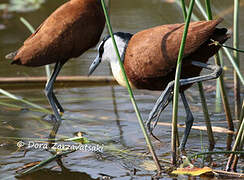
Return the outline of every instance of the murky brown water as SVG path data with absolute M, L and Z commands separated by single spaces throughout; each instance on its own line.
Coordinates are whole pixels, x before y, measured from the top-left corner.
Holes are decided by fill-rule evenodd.
M 21 179 L 97 179 L 104 174 L 119 179 L 149 179 L 153 173 L 143 166 L 146 160 L 151 160 L 145 157 L 147 150 L 143 136 L 128 96 L 127 90 L 118 86 L 104 86 L 106 87 L 67 88 L 57 89 L 56 93 L 65 110 L 64 119 L 56 138 L 67 137 L 73 137 L 75 133 L 82 131 L 88 139 L 104 146 L 104 153 L 98 154 L 78 151 L 62 159 L 63 167 L 58 166 L 56 162 L 51 163 L 35 173 Z M 44 113 L 31 111 L 0 105 L 0 179 L 8 178 L 13 179 L 16 174 L 16 170 L 26 164 L 47 159 L 51 154 L 42 150 L 31 150 L 23 157 L 24 152 L 16 148 L 17 138 L 47 138 L 51 130 L 51 125 L 43 120 Z M 114 31 L 121 31 L 136 32 L 143 29 L 162 24 L 183 22 L 180 8 L 175 4 L 168 3 L 162 0 L 122 0 L 113 0 L 111 4 L 111 18 Z M 50 1 L 45 3 L 39 11 L 25 13 L 13 13 L 10 19 L 0 19 L 0 24 L 6 25 L 6 29 L 0 31 L 0 77 L 37 76 L 45 75 L 44 68 L 29 68 L 17 66 L 10 66 L 9 62 L 4 59 L 4 55 L 18 48 L 29 34 L 28 30 L 19 22 L 19 17 L 23 16 L 36 27 L 59 5 L 66 1 Z M 61 75 L 86 75 L 88 67 L 95 56 L 95 52 L 92 48 L 85 54 L 75 60 L 69 61 L 61 71 Z M 160 159 L 170 160 L 170 138 L 171 128 L 164 126 L 158 126 L 155 130 L 155 134 L 161 139 L 162 143 L 154 142 L 155 147 Z M 160 92 L 141 91 L 137 90 L 135 95 L 144 120 L 146 118 Z M 37 104 L 50 109 L 49 105 L 42 89 L 27 89 L 20 90 L 11 90 L 11 92 L 21 97 L 28 99 Z M 190 104 L 195 118 L 195 124 L 204 126 L 204 121 L 197 87 L 195 86 L 186 92 Z M 201 145 L 206 149 L 208 145 L 206 132 L 202 132 L 193 129 L 188 140 L 187 148 L 189 154 L 201 151 Z M 213 12 L 224 16 L 225 20 L 222 25 L 228 27 L 232 27 L 232 0 L 213 1 Z M 227 127 L 224 113 L 215 113 L 215 91 L 211 91 L 206 94 L 211 120 L 215 126 Z M 216 150 L 225 150 L 226 134 L 215 133 L 216 143 Z M 161 122 L 171 122 L 171 104 L 161 115 Z M 103 65 L 93 74 L 98 75 L 109 75 L 108 65 Z M 0 95 L 0 102 L 27 106 Z M 180 102 L 179 117 L 180 124 L 184 122 L 185 114 L 183 106 Z M 240 21 L 240 42 L 244 42 L 244 37 L 243 21 Z M 233 107 L 233 96 L 232 87 L 229 87 L 228 94 L 231 106 Z M 232 80 L 232 72 L 230 68 L 226 72 L 226 77 Z M 223 157 L 219 156 L 217 162 L 221 169 Z M 244 7 L 241 5 L 240 17 L 244 17 Z M 214 84 L 213 81 L 204 83 L 205 87 Z M 133 176 L 132 172 L 134 168 L 138 169 L 137 175 Z M 230 67 L 229 61 L 225 60 L 226 65 Z M 244 43 L 240 46 L 244 50 Z M 181 136 L 184 129 L 180 129 Z M 165 179 L 172 179 L 165 175 Z M 243 65 L 240 71 L 244 72 Z M 200 14 L 196 9 L 195 13 Z

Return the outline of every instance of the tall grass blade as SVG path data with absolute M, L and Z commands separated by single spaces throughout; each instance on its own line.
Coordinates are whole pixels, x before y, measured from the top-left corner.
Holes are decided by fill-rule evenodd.
M 61 158 L 61 157 L 69 154 L 74 152 L 76 151 L 67 151 L 69 152 L 65 152 L 57 154 L 53 156 L 48 159 L 41 162 L 37 165 L 34 166 L 26 171 L 20 174 L 22 175 L 19 176 L 22 176 L 32 173 L 36 171 L 42 167 L 52 162 L 53 161 L 58 159 Z
M 175 78 L 174 91 L 173 106 L 172 125 L 172 135 L 171 139 L 172 159 L 172 163 L 175 165 L 177 161 L 177 128 L 178 110 L 178 105 L 179 91 L 179 87 L 180 83 L 179 82 L 180 78 L 182 61 L 183 57 L 186 40 L 187 35 L 191 17 L 195 0 L 191 0 L 190 2 L 189 11 L 187 15 L 186 21 L 182 38 L 181 45 L 179 51 L 177 63 Z
M 43 112 L 51 114 L 49 113 L 52 113 L 48 110 L 36 104 L 32 103 L 28 101 L 18 97 L 13 94 L 10 93 L 2 89 L 0 89 L 0 93 L 12 99 L 22 102 L 31 106 L 42 111 Z
M 123 76 L 124 80 L 125 80 L 130 97 L 139 122 L 140 126 L 142 130 L 147 143 L 150 151 L 157 167 L 158 173 L 162 172 L 161 171 L 161 167 L 159 163 L 158 159 L 155 152 L 148 134 L 145 127 L 140 113 L 135 99 L 131 88 L 125 72 L 122 61 L 121 60 L 116 42 L 114 38 L 112 29 L 106 8 L 104 0 L 101 0 L 101 1 L 105 16 L 108 29 L 113 42 L 115 52 L 116 52 L 118 60 L 119 60 L 120 66 Z
M 239 68 L 231 54 L 228 49 L 224 47 L 223 49 L 228 58 L 237 74 L 243 86 L 244 86 L 244 77 L 242 73 L 240 72 Z M 206 15 L 207 16 L 211 19 L 212 19 L 211 5 L 209 8 L 210 3 L 209 0 L 205 0 L 205 2 L 207 6 L 207 11 L 210 13 L 206 14 L 206 12 L 202 12 L 205 18 Z M 198 3 L 197 5 L 199 5 Z
M 233 32 L 233 48 L 238 49 L 239 47 L 239 8 L 240 0 L 234 0 L 234 15 Z M 234 86 L 235 104 L 235 118 L 238 119 L 240 114 L 241 105 L 240 88 L 240 82 L 238 78 L 238 75 L 236 71 L 234 71 Z M 234 51 L 233 54 L 235 61 L 239 69 L 239 53 L 238 51 Z
M 209 141 L 209 149 L 210 151 L 214 149 L 215 143 L 212 127 L 211 122 L 208 111 L 206 100 L 203 88 L 202 83 L 198 83 L 199 90 L 200 94 L 201 101 L 202 103 L 203 111 L 205 119 L 205 123 L 207 128 L 207 132 Z
M 242 73 L 240 72 L 239 68 L 231 54 L 228 49 L 229 48 L 225 48 L 225 46 L 223 49 L 224 51 L 231 63 L 234 68 L 234 69 L 236 72 L 242 84 L 243 87 L 244 85 L 244 77 Z
M 237 151 L 237 150 L 239 146 L 243 135 L 244 129 L 244 121 L 242 118 L 242 122 L 237 135 L 236 138 L 236 139 L 232 148 L 232 151 Z M 233 163 L 234 157 L 236 155 L 232 154 L 229 156 L 229 157 L 226 167 L 226 171 L 229 171 L 230 170 Z
M 187 15 L 186 7 L 185 4 L 185 0 L 181 0 L 181 5 L 183 13 L 184 21 L 186 21 Z
M 223 74 L 219 77 L 218 81 L 219 81 L 221 95 L 224 108 L 226 116 L 226 118 L 228 125 L 229 130 L 235 131 L 234 130 L 234 126 L 231 113 L 229 104 L 225 87 L 224 81 Z M 214 19 L 213 18 L 211 9 L 211 5 L 210 0 L 205 0 L 206 8 L 209 21 L 210 20 Z M 228 135 L 227 140 L 227 150 L 229 150 L 231 149 L 232 135 Z M 215 63 L 220 66 L 221 66 L 221 62 L 219 54 L 220 54 L 219 52 L 214 56 L 215 60 Z
M 202 5 L 200 1 L 201 0 L 196 0 L 196 4 L 198 8 L 206 20 L 208 19 L 208 17 L 205 11 L 205 10 Z

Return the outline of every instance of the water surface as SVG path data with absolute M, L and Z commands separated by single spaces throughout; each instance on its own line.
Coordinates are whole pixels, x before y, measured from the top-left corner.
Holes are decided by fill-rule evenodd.
M 105 175 L 111 176 L 115 179 L 150 179 L 153 172 L 144 167 L 145 161 L 150 161 L 149 154 L 126 89 L 120 86 L 88 87 L 79 87 L 71 88 L 65 87 L 54 90 L 65 110 L 64 119 L 56 138 L 73 137 L 78 132 L 84 132 L 86 137 L 100 145 L 104 146 L 104 153 L 100 154 L 78 151 L 63 158 L 62 162 L 63 166 L 58 166 L 56 162 L 51 163 L 35 173 L 20 179 L 97 179 Z M 0 105 L 0 179 L 8 177 L 12 180 L 18 169 L 29 163 L 45 160 L 51 155 L 48 151 L 39 150 L 31 150 L 23 157 L 24 153 L 22 149 L 18 150 L 16 144 L 16 138 L 47 138 L 51 130 L 51 124 L 43 120 L 44 113 Z M 124 1 L 114 0 L 111 4 L 111 21 L 115 31 L 124 31 L 134 33 L 143 29 L 163 24 L 183 22 L 180 8 L 176 5 L 162 0 L 122 0 Z M 19 20 L 22 15 L 36 27 L 57 7 L 66 1 L 49 1 L 45 2 L 39 11 L 24 13 L 12 13 L 10 19 L 0 18 L 0 23 L 5 25 L 6 29 L 0 31 L 0 77 L 45 76 L 45 68 L 29 68 L 10 65 L 9 61 L 4 60 L 4 55 L 18 48 L 29 35 L 28 31 Z M 90 64 L 96 55 L 95 47 L 78 58 L 69 61 L 61 71 L 60 75 L 86 75 Z M 171 128 L 166 126 L 158 126 L 155 130 L 155 134 L 161 139 L 161 143 L 154 141 L 155 148 L 160 160 L 164 159 L 169 160 L 171 151 L 170 146 Z M 215 126 L 226 127 L 225 116 L 222 109 L 219 113 L 215 112 L 215 91 L 206 91 L 211 87 L 215 85 L 215 81 L 204 83 L 209 111 L 212 122 Z M 142 115 L 145 120 L 160 92 L 155 92 L 136 90 L 135 95 Z M 186 94 L 195 118 L 195 125 L 205 125 L 197 86 L 193 86 Z M 208 143 L 206 131 L 192 130 L 186 147 L 189 154 L 201 151 L 202 147 L 207 149 Z M 31 89 L 26 86 L 26 89 L 9 91 L 17 95 L 49 109 L 49 105 L 42 89 Z M 213 10 L 216 16 L 222 15 L 225 19 L 221 26 L 232 27 L 232 1 L 223 0 L 221 1 L 213 1 Z M 228 96 L 233 110 L 232 73 L 230 64 L 225 57 L 225 63 L 228 68 L 225 73 L 228 80 Z M 224 150 L 226 146 L 226 134 L 215 133 L 216 145 L 216 150 Z M 172 109 L 170 104 L 161 117 L 161 122 L 171 122 Z M 105 64 L 98 68 L 94 75 L 110 75 L 109 67 Z M 29 107 L 17 102 L 0 95 L 0 102 Z M 185 119 L 185 112 L 181 101 L 179 107 L 179 123 L 183 123 Z M 218 156 L 216 161 L 219 169 L 223 168 L 225 158 Z M 243 21 L 240 21 L 240 42 L 244 41 Z M 244 17 L 244 7 L 240 6 L 240 17 Z M 180 128 L 178 132 L 182 135 L 184 129 Z M 137 168 L 137 175 L 133 175 L 133 170 Z M 200 15 L 196 7 L 194 13 Z M 164 167 L 169 165 L 166 163 L 161 163 Z M 164 179 L 171 179 L 167 174 Z M 240 48 L 244 49 L 244 44 L 242 43 Z M 244 72 L 243 65 L 240 72 Z M 227 43 L 231 45 L 231 40 Z

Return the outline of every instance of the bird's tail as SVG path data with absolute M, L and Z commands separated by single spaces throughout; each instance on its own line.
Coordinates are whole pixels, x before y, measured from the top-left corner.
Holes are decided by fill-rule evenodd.
M 231 29 L 221 28 L 216 28 L 211 38 L 212 39 L 219 42 L 221 44 L 223 44 L 226 40 L 230 38 L 232 34 L 232 30 Z
M 18 51 L 14 51 L 16 52 L 12 52 L 6 55 L 5 58 L 8 59 L 13 60 L 16 55 L 17 55 Z

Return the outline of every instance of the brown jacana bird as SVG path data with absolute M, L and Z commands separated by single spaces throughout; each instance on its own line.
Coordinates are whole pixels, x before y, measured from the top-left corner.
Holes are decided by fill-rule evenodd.
M 105 19 L 100 0 L 71 0 L 61 6 L 48 17 L 38 28 L 24 43 L 22 47 L 17 51 L 6 56 L 7 59 L 13 59 L 12 64 L 15 64 L 34 67 L 43 66 L 49 64 L 56 63 L 52 74 L 45 88 L 46 95 L 53 110 L 56 118 L 61 123 L 61 115 L 64 111 L 64 110 L 54 94 L 53 89 L 54 83 L 62 67 L 70 58 L 74 58 L 79 56 L 89 49 L 97 44 L 103 31 L 105 24 Z
M 120 55 L 130 84 L 132 88 L 154 90 L 163 90 L 163 92 L 158 99 L 152 110 L 146 123 L 148 129 L 151 134 L 153 129 L 156 125 L 161 113 L 172 99 L 176 65 L 180 46 L 185 24 L 167 24 L 144 30 L 134 34 L 120 32 L 114 33 L 115 40 L 117 43 Z M 186 128 L 179 148 L 183 151 L 194 120 L 185 96 L 183 92 L 193 84 L 193 83 L 217 78 L 223 70 L 218 66 L 206 64 L 209 58 L 216 54 L 220 48 L 220 46 L 213 45 L 212 40 L 218 41 L 221 44 L 225 42 L 230 36 L 225 28 L 215 28 L 223 19 L 216 19 L 218 20 L 206 21 L 191 22 L 189 28 L 184 53 L 180 83 L 180 94 L 187 114 L 186 121 Z M 122 75 L 117 57 L 114 50 L 112 42 L 112 38 L 108 36 L 104 38 L 98 47 L 98 55 L 91 65 L 89 71 L 90 76 L 100 62 L 109 61 L 111 66 L 113 75 L 120 85 L 125 86 L 125 82 Z M 200 73 L 203 68 L 213 71 L 207 75 L 200 75 Z M 154 125 L 151 127 L 152 120 L 155 120 Z

